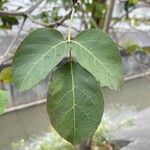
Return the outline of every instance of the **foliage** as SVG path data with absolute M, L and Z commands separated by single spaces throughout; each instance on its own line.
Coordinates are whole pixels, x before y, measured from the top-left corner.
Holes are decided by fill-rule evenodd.
M 9 1 L 7 0 L 1 0 L 0 3 L 0 9 L 3 9 L 3 5 Z
M 11 83 L 12 81 L 12 68 L 11 67 L 7 67 L 3 69 L 2 70 L 0 73 L 0 82 L 7 83 Z
M 8 95 L 6 91 L 0 90 L 0 114 L 2 114 L 5 110 L 7 106 L 8 99 Z
M 65 40 L 60 32 L 50 29 L 38 29 L 31 33 L 22 43 L 18 49 L 14 57 L 13 64 L 13 80 L 18 88 L 22 91 L 26 90 L 34 86 L 48 75 L 49 72 L 53 70 L 60 61 L 65 57 L 70 54 L 70 61 L 61 68 L 57 67 L 56 74 L 54 71 L 54 79 L 50 86 L 48 98 L 48 113 L 52 122 L 52 124 L 60 135 L 73 144 L 76 144 L 82 141 L 92 135 L 100 122 L 103 112 L 103 101 L 102 94 L 99 87 L 97 80 L 101 82 L 101 84 L 105 85 L 113 89 L 118 89 L 121 85 L 123 79 L 122 72 L 122 65 L 120 56 L 117 47 L 107 34 L 100 30 L 92 29 L 87 30 L 83 31 L 77 35 L 75 39 L 69 40 Z M 86 131 L 83 129 L 87 123 Z
M 95 132 L 96 129 L 99 124 L 102 117 L 104 106 L 103 101 L 103 97 L 98 83 L 92 75 L 84 69 L 78 64 L 77 63 L 69 62 L 56 70 L 53 74 L 53 80 L 50 85 L 49 90 L 48 103 L 47 108 L 48 106 L 48 113 L 51 119 L 51 122 L 53 126 L 61 136 L 71 143 L 76 144 L 81 142 Z M 83 126 L 85 127 L 87 128 L 83 128 Z
M 18 23 L 18 19 L 16 17 L 8 16 L 0 16 L 0 28 L 5 29 L 11 29 L 13 25 L 17 25 Z M 4 9 L 4 5 L 9 1 L 5 0 L 1 0 L 0 3 L 0 10 L 3 10 Z
M 92 0 L 92 2 L 84 0 L 81 0 L 81 2 L 83 5 L 81 13 L 88 14 L 86 15 L 91 14 L 90 18 L 91 18 L 89 23 L 88 21 L 88 25 L 92 27 L 90 28 L 95 28 L 95 26 L 92 21 L 94 21 L 94 23 L 95 23 L 97 27 L 102 28 L 103 28 L 105 17 L 107 11 L 107 7 L 106 0 Z
M 103 26 L 107 9 L 107 7 L 106 0 L 102 0 L 102 2 L 98 0 L 91 0 L 93 1 L 87 0 L 81 0 L 82 5 L 82 9 L 78 9 L 78 17 L 79 15 L 81 19 L 83 19 L 85 18 L 81 16 L 90 16 L 87 18 L 92 18 L 92 19 L 101 29 Z M 40 14 L 38 11 L 36 14 L 33 14 L 33 18 L 36 19 L 38 19 L 45 23 L 47 23 L 54 22 L 58 20 L 63 16 L 62 13 L 59 12 L 62 10 L 68 10 L 69 5 L 70 7 L 71 0 L 60 0 L 59 2 L 55 0 L 47 0 L 45 4 L 47 8 L 50 6 L 54 6 L 53 9 L 43 10 L 40 10 Z M 0 19 L 0 28 L 5 29 L 12 29 L 13 26 L 18 24 L 20 18 L 19 17 L 9 16 L 1 16 Z M 2 0 L 0 3 L 0 10 L 4 10 L 5 8 L 9 10 L 9 9 L 5 7 L 8 5 L 6 5 L 8 1 L 6 0 Z M 89 19 L 85 21 L 84 26 L 86 27 L 87 25 L 93 28 L 95 28 L 92 21 Z M 16 6 L 16 11 L 22 9 L 22 5 L 21 5 L 17 7 Z M 35 2 L 35 0 L 31 0 L 28 2 Z M 104 1 L 106 2 L 103 2 Z
M 1 16 L 1 20 L 2 24 L 0 26 L 1 28 L 6 29 L 12 29 L 13 24 L 14 25 L 18 25 L 18 21 L 16 17 L 5 16 Z
M 1 82 L 6 83 L 10 83 L 11 82 L 12 72 L 10 68 L 11 67 L 6 67 L 8 68 L 4 68 L 0 73 L 0 84 Z M 8 100 L 8 93 L 6 91 L 2 90 L 0 90 L 0 114 L 4 113 L 5 110 L 7 106 Z
M 140 1 L 138 0 L 128 0 L 129 4 L 131 5 L 135 5 Z
M 119 52 L 115 44 L 107 34 L 100 30 L 89 29 L 81 32 L 73 39 L 66 40 L 61 33 L 56 30 L 48 29 L 38 29 L 30 34 L 22 43 L 15 55 L 13 62 L 13 80 L 20 91 L 28 90 L 36 85 L 41 81 L 53 70 L 53 78 L 49 87 L 47 108 L 52 124 L 60 135 L 73 144 L 79 143 L 93 134 L 101 120 L 104 106 L 102 93 L 99 87 L 99 83 L 112 89 L 118 90 L 122 84 L 123 78 L 122 64 Z M 90 2 L 87 0 L 81 0 L 82 4 L 82 9 L 79 9 L 77 14 L 83 19 L 86 16 L 91 17 L 96 26 L 101 27 L 103 26 L 104 20 L 106 14 L 107 8 L 106 0 L 94 0 Z M 42 11 L 34 17 L 41 20 L 45 23 L 58 20 L 62 17 L 59 13 L 62 7 L 57 7 L 49 11 Z M 1 28 L 11 29 L 13 26 L 18 24 L 18 18 L 7 16 L 1 16 Z M 0 81 L 6 83 L 11 81 L 11 69 L 6 68 L 6 70 L 3 70 L 0 75 Z M 138 0 L 128 0 L 125 4 L 125 9 L 127 13 L 127 18 L 129 12 L 138 2 Z M 136 45 L 131 45 L 127 48 L 130 53 L 140 48 Z M 69 4 L 69 0 L 62 0 L 62 2 L 64 9 L 68 9 Z M 68 61 L 64 66 L 58 65 L 65 57 L 69 57 Z M 4 0 L 0 2 L 1 9 L 4 10 L 4 4 L 8 1 Z M 47 0 L 47 4 L 58 3 L 58 1 L 52 0 Z M 28 16 L 23 14 L 24 19 Z M 31 15 L 29 18 L 34 20 Z M 15 10 L 21 9 L 19 7 Z M 91 24 L 90 27 L 94 27 Z M 87 125 L 85 129 L 85 124 Z
M 150 54 L 150 47 L 144 47 L 146 48 L 142 48 L 142 51 L 147 54 Z
M 50 133 L 45 133 L 42 135 L 36 138 L 34 137 L 31 138 L 27 141 L 23 140 L 23 139 L 16 143 L 12 143 L 11 146 L 11 150 L 73 150 L 73 149 L 72 145 L 67 142 L 60 137 L 53 129 Z
M 130 10 L 132 9 L 138 4 L 139 0 L 128 0 L 125 2 L 124 9 L 125 9 L 127 18 L 130 17 L 128 15 Z
M 128 54 L 132 54 L 136 52 L 144 52 L 145 54 L 149 54 L 150 52 L 150 48 L 148 47 L 142 47 L 137 44 L 137 43 L 130 41 L 124 41 L 126 42 L 122 42 L 122 44 L 125 50 L 126 50 Z
M 23 140 L 22 138 L 21 140 L 15 143 L 11 143 L 11 150 L 17 150 L 21 149 L 21 146 L 22 148 L 25 144 L 24 138 Z
M 72 8 L 72 11 L 68 35 L 68 39 L 65 39 L 63 35 L 58 31 L 53 29 L 43 28 L 35 30 L 28 36 L 25 39 L 19 47 L 13 59 L 12 69 L 13 71 L 13 80 L 17 88 L 21 91 L 27 90 L 35 86 L 41 81 L 53 70 L 53 79 L 49 87 L 47 108 L 52 124 L 58 133 L 66 140 L 75 145 L 83 141 L 92 135 L 96 130 L 101 120 L 104 108 L 103 97 L 99 84 L 106 86 L 112 89 L 119 90 L 123 80 L 123 74 L 121 58 L 117 47 L 111 38 L 104 32 L 98 29 L 90 29 L 80 32 L 75 38 L 71 39 L 71 34 L 72 18 L 76 8 Z M 1 72 L 1 81 L 6 82 L 11 81 L 11 69 L 7 68 Z M 107 0 L 104 0 L 99 3 L 95 0 L 93 9 L 97 11 L 102 10 L 101 14 L 103 14 L 103 7 L 100 3 L 105 4 Z M 9 28 L 18 23 L 17 20 L 11 20 L 12 25 L 7 22 L 11 19 L 4 18 L 6 22 L 2 21 L 5 27 Z M 48 13 L 42 12 L 40 17 L 44 18 L 44 22 L 49 22 L 49 18 Z M 58 20 L 58 10 L 54 8 L 51 14 L 54 16 L 54 20 Z M 33 7 L 23 12 L 18 14 L 25 17 L 29 16 L 28 12 Z M 66 57 L 68 58 L 68 62 L 62 66 L 57 65 Z M 99 18 L 98 13 L 92 13 L 94 19 Z M 64 5 L 68 1 L 63 1 Z M 9 13 L 7 12 L 1 12 L 4 14 Z M 74 4 L 77 1 L 73 1 Z M 5 75 L 8 78 L 4 78 Z M 24 25 L 24 21 L 22 25 Z
M 139 45 L 135 43 L 130 41 L 131 42 L 128 42 L 124 43 L 124 47 L 129 54 L 131 54 L 137 51 L 142 51 L 142 49 Z
M 128 45 L 127 48 L 127 52 L 131 54 L 132 53 L 136 52 L 137 51 L 141 51 L 142 47 L 141 49 L 138 45 L 134 44 L 132 45 Z
M 26 90 L 34 86 L 47 76 L 50 71 L 65 57 L 66 57 L 70 50 L 74 59 L 74 61 L 78 61 L 82 67 L 83 67 L 93 74 L 94 77 L 103 84 L 113 89 L 118 89 L 122 83 L 123 76 L 122 75 L 122 65 L 120 55 L 116 46 L 107 34 L 101 31 L 102 30 L 90 29 L 79 33 L 77 37 L 69 42 L 63 38 L 62 34 L 56 30 L 46 29 L 38 29 L 30 34 L 24 41 L 18 49 L 17 53 L 15 55 L 13 63 L 14 79 L 15 84 L 21 91 Z

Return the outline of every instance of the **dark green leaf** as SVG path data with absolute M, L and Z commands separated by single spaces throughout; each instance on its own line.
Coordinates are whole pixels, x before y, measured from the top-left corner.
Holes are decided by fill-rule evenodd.
M 30 34 L 23 42 L 15 55 L 13 64 L 14 80 L 15 83 L 20 90 L 25 90 L 31 88 L 47 76 L 47 75 L 68 53 L 71 49 L 73 57 L 81 64 L 82 68 L 83 67 L 89 71 L 100 83 L 113 89 L 119 89 L 122 83 L 123 79 L 122 63 L 120 55 L 118 50 L 115 44 L 111 38 L 107 34 L 100 30 L 94 29 L 86 30 L 82 32 L 73 40 L 71 40 L 69 44 L 68 41 L 64 39 L 61 33 L 55 30 L 45 29 L 38 29 Z
M 11 29 L 13 25 L 17 25 L 18 24 L 18 20 L 14 17 L 8 16 L 1 16 L 2 23 L 1 27 L 7 29 Z
M 31 88 L 47 76 L 50 71 L 67 55 L 68 51 L 66 47 L 67 45 L 63 43 L 66 43 L 61 33 L 55 30 L 44 28 L 46 29 L 39 29 L 33 32 L 26 38 L 18 49 L 18 50 L 15 55 L 13 63 L 13 73 L 14 81 L 17 87 L 22 91 Z
M 73 144 L 76 144 L 81 142 L 89 137 L 94 134 L 95 131 L 100 123 L 102 117 L 104 106 L 103 98 L 101 90 L 99 84 L 94 77 L 77 63 L 71 62 L 70 64 L 70 62 L 62 66 L 56 70 L 53 74 L 52 82 L 50 85 L 48 93 L 48 101 L 47 106 L 48 112 L 51 122 L 53 126 L 60 135 L 68 141 Z
M 100 83 L 113 89 L 119 89 L 123 81 L 123 70 L 121 58 L 118 49 L 112 39 L 104 32 L 100 30 L 96 29 L 91 29 L 83 31 L 82 32 L 78 34 L 74 41 L 72 41 L 72 53 L 78 62 L 94 76 Z

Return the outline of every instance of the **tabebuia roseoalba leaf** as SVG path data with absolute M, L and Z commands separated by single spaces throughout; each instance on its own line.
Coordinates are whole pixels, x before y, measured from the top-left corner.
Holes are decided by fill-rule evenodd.
M 115 90 L 119 89 L 123 81 L 123 73 L 121 57 L 115 44 L 111 38 L 103 31 L 96 29 L 91 29 L 80 32 L 75 38 L 70 41 L 66 40 L 60 32 L 56 30 L 43 28 L 45 29 L 38 29 L 34 31 L 28 36 L 25 39 L 21 44 L 16 53 L 13 60 L 13 80 L 16 86 L 22 91 L 29 89 L 36 85 L 47 76 L 49 72 L 53 70 L 61 61 L 64 57 L 68 57 L 70 52 L 72 57 L 77 61 L 77 63 L 71 62 L 61 66 L 54 71 L 52 82 L 50 84 L 48 94 L 48 101 L 47 108 L 52 124 L 58 133 L 67 140 L 73 144 L 79 143 L 92 135 L 97 128 L 101 120 L 104 105 L 103 102 L 103 98 L 99 83 Z
M 104 32 L 98 29 L 91 29 L 83 31 L 77 35 L 77 37 L 69 42 L 63 38 L 63 35 L 59 31 L 51 29 L 43 28 L 45 29 L 38 29 L 32 32 L 22 43 L 18 49 L 14 57 L 13 64 L 13 78 L 14 82 L 18 88 L 22 91 L 29 89 L 34 86 L 46 77 L 50 71 L 56 67 L 56 66 L 64 57 L 68 56 L 70 49 L 73 56 L 80 65 L 90 72 L 101 84 L 114 89 L 119 89 L 122 83 L 123 79 L 122 61 L 118 50 L 115 44 L 111 38 Z
M 104 108 L 103 96 L 99 84 L 92 74 L 91 74 L 82 67 L 77 63 L 72 62 L 68 62 L 68 63 L 58 68 L 57 68 L 52 75 L 52 82 L 50 82 L 48 93 L 47 101 L 47 109 L 49 117 L 50 117 L 51 123 L 57 132 L 65 139 L 74 145 L 79 143 L 83 141 L 89 137 L 92 136 L 95 131 L 100 123 L 102 116 Z
M 46 77 L 51 70 L 65 57 L 68 53 L 66 45 L 66 42 L 61 33 L 56 30 L 49 29 L 43 28 L 45 29 L 39 29 L 34 31 L 28 36 L 27 36 L 18 49 L 14 57 L 13 62 L 13 81 L 20 91 L 23 91 L 29 89 L 34 86 Z

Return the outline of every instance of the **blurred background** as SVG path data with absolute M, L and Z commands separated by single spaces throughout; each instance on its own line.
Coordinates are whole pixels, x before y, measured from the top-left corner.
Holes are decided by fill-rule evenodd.
M 81 31 L 85 29 L 94 28 L 99 28 L 108 33 L 118 46 L 122 59 L 124 67 L 124 83 L 120 92 L 113 91 L 105 87 L 103 89 L 105 104 L 105 112 L 101 124 L 91 140 L 90 138 L 82 144 L 78 146 L 78 149 L 83 150 L 149 150 L 150 144 L 150 58 L 150 0 L 80 0 L 74 17 L 72 31 L 72 38 Z M 4 114 L 0 115 L 0 150 L 71 150 L 73 149 L 71 145 L 59 137 L 56 132 L 52 129 L 46 110 L 46 97 L 48 82 L 51 77 L 50 73 L 47 78 L 31 90 L 24 92 L 19 92 L 11 82 L 11 65 L 13 56 L 18 46 L 21 42 L 29 33 L 37 28 L 46 27 L 57 29 L 66 35 L 68 31 L 70 12 L 72 1 L 70 0 L 0 0 L 0 89 L 8 91 L 9 95 L 9 99 L 7 108 Z

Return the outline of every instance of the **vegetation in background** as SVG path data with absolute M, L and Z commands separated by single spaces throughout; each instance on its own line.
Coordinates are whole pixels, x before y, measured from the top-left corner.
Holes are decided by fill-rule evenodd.
M 6 67 L 8 68 L 5 68 L 1 70 L 0 71 L 0 84 L 3 83 L 3 84 L 7 84 L 12 82 L 12 68 L 10 67 Z M 8 99 L 8 92 L 4 91 L 5 90 L 0 90 L 0 114 L 4 113 L 7 107 Z
M 137 44 L 137 43 L 130 41 L 124 41 L 126 42 L 122 42 L 122 44 L 121 44 L 128 54 L 132 54 L 136 52 L 142 52 L 146 54 L 150 54 L 150 48 L 146 47 L 142 47 Z
M 12 67 L 7 67 L 3 69 L 0 71 L 0 82 L 3 83 L 11 83 L 12 81 Z
M 109 146 L 113 148 L 113 150 L 118 150 L 123 147 L 128 145 L 131 142 L 129 138 L 129 141 L 125 141 L 120 139 L 120 142 L 119 139 L 115 139 L 115 135 L 116 135 L 122 130 L 129 127 L 134 125 L 134 121 L 136 120 L 136 111 L 135 107 L 129 106 L 131 107 L 116 105 L 112 105 L 108 108 L 110 109 L 104 110 L 106 111 L 104 114 L 102 121 L 93 137 L 93 141 L 94 145 L 96 145 L 101 149 L 105 148 L 105 147 Z M 123 145 L 121 144 L 124 143 Z
M 23 139 L 18 142 L 14 143 L 11 144 L 11 150 L 73 150 L 73 149 L 72 145 L 67 142 L 60 137 L 54 130 L 51 130 L 50 133 L 42 133 L 44 134 L 36 138 L 31 138 L 27 141 L 24 141 Z
M 5 29 L 11 29 L 13 25 L 18 25 L 18 19 L 16 17 L 8 16 L 0 16 L 0 28 Z M 0 3 L 0 10 L 4 10 L 5 6 L 4 8 L 5 4 L 9 1 L 7 0 L 1 0 Z
M 7 106 L 8 100 L 8 93 L 6 91 L 0 90 L 0 114 L 4 113 L 5 110 Z
M 98 27 L 103 28 L 105 17 L 107 11 L 107 7 L 106 0 L 93 0 L 92 2 L 89 0 L 81 0 L 81 4 L 82 4 L 78 10 L 78 12 L 76 12 L 80 15 L 78 17 L 84 20 L 89 16 L 88 18 L 91 18 Z M 59 1 L 59 6 L 58 3 L 58 1 L 54 0 L 47 0 L 47 4 L 48 6 L 54 4 L 55 4 L 56 7 L 48 11 L 43 10 L 32 17 L 36 18 L 34 19 L 39 19 L 46 23 L 57 21 L 62 17 L 62 14 L 59 13 L 60 9 L 65 9 L 67 10 L 70 6 L 70 0 L 61 0 L 61 6 Z M 13 25 L 17 25 L 20 18 L 19 17 L 9 16 L 2 16 L 0 17 L 1 21 L 1 25 L 0 27 L 4 29 L 11 29 Z M 8 1 L 6 0 L 4 0 L 0 2 L 0 10 L 4 10 L 6 5 L 5 5 Z M 90 19 L 87 23 L 87 19 L 84 23 L 85 26 L 90 26 L 95 28 L 95 26 L 93 26 L 93 23 Z M 18 5 L 18 7 L 17 10 L 21 9 Z M 90 16 L 88 15 L 91 14 Z M 57 8 L 57 4 L 58 6 Z

